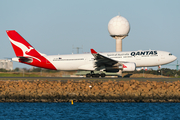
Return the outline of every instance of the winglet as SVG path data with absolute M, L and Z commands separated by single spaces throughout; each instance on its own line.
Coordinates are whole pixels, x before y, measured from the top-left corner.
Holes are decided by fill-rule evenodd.
M 97 52 L 93 49 L 91 49 L 91 53 L 93 54 L 97 54 Z

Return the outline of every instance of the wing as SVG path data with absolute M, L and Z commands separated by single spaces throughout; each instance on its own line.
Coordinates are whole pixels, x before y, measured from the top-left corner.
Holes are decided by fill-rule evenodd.
M 91 49 L 91 53 L 94 57 L 96 61 L 95 63 L 95 67 L 102 67 L 100 66 L 110 67 L 115 66 L 113 65 L 120 63 L 117 61 L 102 55 L 98 53 L 93 49 Z

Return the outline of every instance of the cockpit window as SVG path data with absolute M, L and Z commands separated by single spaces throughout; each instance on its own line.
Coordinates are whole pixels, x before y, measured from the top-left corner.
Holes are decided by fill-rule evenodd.
M 171 54 L 173 53 L 169 53 L 169 56 L 173 55 Z

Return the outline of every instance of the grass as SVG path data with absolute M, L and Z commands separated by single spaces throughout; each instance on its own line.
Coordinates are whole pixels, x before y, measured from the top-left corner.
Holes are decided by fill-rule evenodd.
M 24 73 L 26 74 L 20 73 L 12 73 L 2 72 L 1 74 L 0 72 L 0 77 L 41 77 L 41 76 L 36 74 L 30 73 Z

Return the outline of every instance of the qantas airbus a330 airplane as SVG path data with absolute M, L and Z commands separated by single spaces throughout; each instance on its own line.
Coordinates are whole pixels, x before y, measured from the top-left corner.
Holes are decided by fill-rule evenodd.
M 169 52 L 153 50 L 138 51 L 120 52 L 101 53 L 97 53 L 94 49 L 91 49 L 91 54 L 81 54 L 59 55 L 51 55 L 51 56 L 43 54 L 34 49 L 27 41 L 14 30 L 7 30 L 7 35 L 8 35 L 16 56 L 16 57 L 11 59 L 14 61 L 19 62 L 38 67 L 55 70 L 65 70 L 69 71 L 76 70 L 91 71 L 91 73 L 86 74 L 86 77 L 105 77 L 105 73 L 102 73 L 102 71 L 111 72 L 118 72 L 119 70 L 126 71 L 133 71 L 137 68 L 135 67 L 140 67 L 157 66 L 167 64 L 176 60 L 177 58 Z M 99 74 L 94 74 L 94 70 L 99 71 L 100 71 Z

